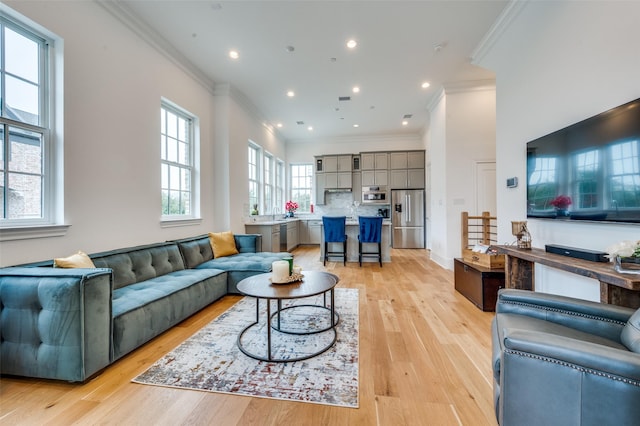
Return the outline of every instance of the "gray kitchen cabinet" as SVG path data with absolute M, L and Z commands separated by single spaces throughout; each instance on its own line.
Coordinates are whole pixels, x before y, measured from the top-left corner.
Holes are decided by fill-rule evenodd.
M 248 234 L 258 234 L 262 235 L 262 245 L 261 250 L 267 252 L 280 252 L 280 225 L 267 225 L 256 223 L 258 224 L 245 224 L 245 232 Z
M 315 205 L 324 205 L 325 203 L 326 175 L 325 173 L 315 173 Z
M 425 169 L 425 151 L 409 151 L 407 154 L 407 169 Z
M 308 224 L 309 240 L 309 244 L 321 245 L 321 236 L 322 220 L 309 220 Z
M 408 168 L 408 161 L 407 157 L 408 153 L 404 151 L 397 152 L 392 152 L 389 154 L 390 164 L 390 170 L 400 170 Z M 393 182 L 393 177 L 392 180 Z
M 417 189 L 421 189 L 425 188 L 425 172 L 424 168 L 420 169 L 409 169 L 407 172 L 407 188 Z
M 352 155 L 339 155 L 337 158 L 337 171 L 340 172 L 351 172 L 352 170 Z
M 410 169 L 406 170 L 390 170 L 390 183 L 389 187 L 392 189 L 405 189 L 409 188 L 414 189 L 421 189 L 425 187 L 425 174 L 424 169 Z
M 289 221 L 286 226 L 287 230 L 287 243 L 286 250 L 289 251 L 293 249 L 298 246 L 299 242 L 298 238 L 299 234 L 298 232 L 299 222 L 297 221 Z
M 309 244 L 308 223 L 309 221 L 305 219 L 300 219 L 298 222 L 298 242 L 300 245 L 305 244 Z
M 362 173 L 358 171 L 358 172 L 354 171 L 352 174 L 352 188 L 353 200 L 356 201 L 362 202 Z
M 389 155 L 385 152 L 372 152 L 370 153 L 361 153 L 360 156 L 361 160 L 360 161 L 361 170 L 388 170 L 388 159 Z
M 365 187 L 370 186 L 388 186 L 388 170 L 363 170 L 361 173 L 362 182 L 361 186 Z
M 338 157 L 334 155 L 330 156 L 324 156 L 323 159 L 323 166 L 324 166 L 323 170 L 325 173 L 330 172 L 337 172 L 338 170 Z

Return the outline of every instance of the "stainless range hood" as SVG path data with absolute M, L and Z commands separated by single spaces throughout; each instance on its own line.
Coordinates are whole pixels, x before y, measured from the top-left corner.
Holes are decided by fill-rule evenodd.
M 326 192 L 333 193 L 352 192 L 352 189 L 350 188 L 335 188 L 333 189 L 325 189 Z

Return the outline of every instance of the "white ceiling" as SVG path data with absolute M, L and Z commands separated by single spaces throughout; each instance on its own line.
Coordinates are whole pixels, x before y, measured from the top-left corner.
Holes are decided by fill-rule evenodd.
M 267 125 L 283 124 L 277 131 L 286 141 L 391 134 L 420 134 L 428 119 L 427 106 L 445 84 L 492 79 L 493 73 L 470 64 L 470 56 L 506 5 L 507 1 L 263 1 L 210 1 L 202 0 L 128 1 L 114 0 L 111 8 L 137 22 L 137 29 L 164 49 L 171 52 L 212 86 L 228 84 L 233 92 L 250 101 Z M 345 46 L 348 39 L 356 39 L 359 45 L 351 51 Z M 227 54 L 233 48 L 241 54 L 238 60 L 231 60 Z M 404 114 L 413 114 L 406 127 L 401 124 Z M 339 96 L 352 96 L 349 102 L 338 102 Z M 362 91 L 355 95 L 350 89 L 357 84 Z M 294 99 L 286 96 L 287 90 L 295 90 Z M 432 83 L 428 89 L 420 88 L 423 81 Z M 295 47 L 293 52 L 287 52 L 287 46 Z

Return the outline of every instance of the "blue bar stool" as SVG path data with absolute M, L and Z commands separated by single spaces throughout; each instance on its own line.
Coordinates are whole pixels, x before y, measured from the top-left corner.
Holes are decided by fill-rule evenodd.
M 358 216 L 359 224 L 359 233 L 358 237 L 359 253 L 359 263 L 362 267 L 362 257 L 377 257 L 381 268 L 382 267 L 381 246 L 381 234 L 383 218 L 378 216 Z M 371 244 L 377 244 L 377 252 L 363 252 L 363 244 Z
M 322 217 L 324 230 L 324 258 L 323 265 L 326 265 L 329 256 L 343 256 L 343 264 L 346 265 L 347 251 L 346 219 L 346 216 L 332 217 L 324 216 Z M 335 251 L 331 252 L 329 251 L 329 243 L 343 243 L 343 252 L 338 252 Z

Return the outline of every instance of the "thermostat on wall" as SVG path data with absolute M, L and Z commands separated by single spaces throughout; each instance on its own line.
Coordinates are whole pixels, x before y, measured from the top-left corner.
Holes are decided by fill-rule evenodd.
M 506 181 L 506 185 L 508 188 L 512 188 L 517 187 L 518 183 L 518 178 L 516 177 L 511 177 L 513 178 L 508 178 Z

